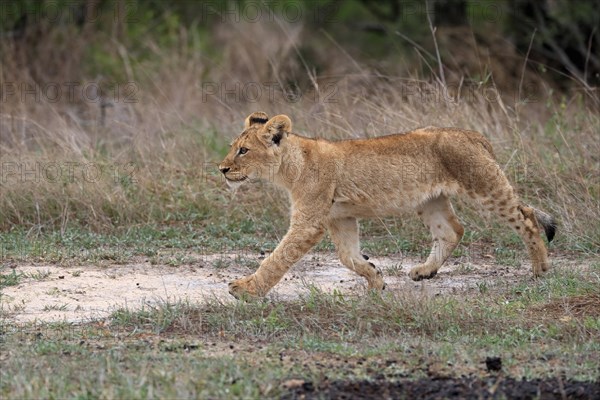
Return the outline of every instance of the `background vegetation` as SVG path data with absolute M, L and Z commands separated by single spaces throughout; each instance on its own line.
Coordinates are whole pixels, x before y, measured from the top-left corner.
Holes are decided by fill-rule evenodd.
M 113 233 L 138 227 L 191 226 L 200 233 L 216 224 L 228 231 L 244 225 L 248 232 L 261 231 L 274 240 L 286 230 L 286 200 L 274 190 L 250 186 L 234 197 L 224 189 L 215 167 L 247 113 L 258 110 L 292 115 L 298 133 L 335 139 L 370 136 L 409 130 L 422 125 L 458 126 L 481 131 L 492 141 L 500 161 L 525 200 L 556 215 L 560 222 L 559 247 L 572 250 L 597 249 L 600 242 L 598 107 L 598 16 L 591 2 L 423 1 L 277 1 L 273 2 L 159 1 L 21 1 L 3 3 L 0 31 L 2 108 L 0 115 L 2 175 L 0 205 L 0 229 L 27 236 L 84 227 L 86 231 Z M 424 236 L 419 223 L 410 219 L 401 227 L 405 236 Z M 367 230 L 398 233 L 395 222 L 366 225 Z M 12 246 L 3 243 L 5 254 Z
M 517 282 L 503 278 L 436 297 L 418 289 L 370 296 L 320 293 L 315 287 L 298 300 L 231 303 L 210 299 L 202 304 L 150 302 L 142 310 L 119 309 L 105 322 L 18 325 L 10 319 L 26 305 L 8 304 L 0 292 L 0 394 L 8 398 L 278 397 L 295 388 L 305 390 L 339 380 L 375 380 L 382 389 L 392 380 L 418 380 L 425 389 L 450 377 L 483 381 L 482 397 L 500 393 L 511 378 L 540 379 L 562 396 L 592 392 L 573 388 L 571 380 L 597 382 L 599 349 L 600 149 L 600 49 L 600 17 L 595 2 L 580 0 L 386 0 L 163 1 L 155 0 L 14 0 L 0 5 L 0 289 L 52 278 L 43 271 L 27 275 L 17 269 L 20 264 L 53 263 L 61 266 L 123 264 L 143 258 L 153 264 L 175 266 L 194 263 L 192 255 L 245 249 L 245 254 L 272 249 L 287 229 L 288 199 L 268 183 L 252 183 L 233 193 L 227 190 L 216 168 L 250 111 L 290 114 L 296 133 L 335 139 L 378 136 L 429 125 L 454 126 L 481 131 L 491 140 L 500 163 L 524 200 L 552 214 L 559 221 L 558 236 L 550 247 L 555 268 L 542 280 Z M 417 218 L 411 217 L 363 222 L 364 251 L 372 255 L 428 252 L 430 236 Z M 494 255 L 497 264 L 516 266 L 525 254 L 519 239 L 506 228 L 482 219 L 460 202 L 456 205 L 468 231 L 455 256 L 471 250 Z M 489 374 L 483 366 L 488 355 L 501 355 L 506 376 Z M 318 249 L 331 250 L 331 244 L 325 240 Z M 531 397 L 542 394 L 535 385 Z

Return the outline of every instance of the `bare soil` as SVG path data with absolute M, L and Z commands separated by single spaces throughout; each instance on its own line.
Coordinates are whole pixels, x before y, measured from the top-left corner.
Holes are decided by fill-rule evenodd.
M 198 255 L 193 263 L 179 266 L 153 265 L 149 260 L 140 259 L 128 264 L 88 265 L 69 267 L 45 264 L 35 265 L 20 264 L 15 266 L 16 272 L 25 274 L 17 285 L 4 288 L 0 301 L 3 313 L 18 323 L 60 321 L 81 322 L 108 317 L 115 309 L 123 307 L 137 309 L 150 302 L 186 300 L 192 302 L 200 302 L 215 296 L 226 301 L 235 301 L 228 293 L 227 283 L 232 280 L 253 272 L 252 268 L 239 265 L 239 258 L 237 254 Z M 492 286 L 504 283 L 514 283 L 532 279 L 529 265 L 524 264 L 519 267 L 497 266 L 493 259 L 482 258 L 475 264 L 452 261 L 443 267 L 433 279 L 414 283 L 406 274 L 420 260 L 395 257 L 377 258 L 371 257 L 372 261 L 384 271 L 386 290 L 417 290 L 438 294 L 473 288 L 477 289 L 478 285 Z M 309 292 L 311 285 L 327 292 L 337 290 L 345 294 L 362 294 L 366 288 L 364 280 L 341 265 L 334 254 L 314 253 L 307 256 L 289 271 L 280 283 L 268 295 L 282 300 L 290 299 Z M 261 257 L 257 254 L 249 256 L 259 262 Z M 555 265 L 570 261 L 554 259 Z
M 238 254 L 216 254 L 208 256 L 190 255 L 191 263 L 179 266 L 155 265 L 145 258 L 126 264 L 83 265 L 72 267 L 44 264 L 37 265 L 21 264 L 14 266 L 17 274 L 25 274 L 18 285 L 4 288 L 0 300 L 0 311 L 18 324 L 57 321 L 83 322 L 107 318 L 113 310 L 123 307 L 137 309 L 148 303 L 183 300 L 199 303 L 215 297 L 225 301 L 236 301 L 228 293 L 227 283 L 234 279 L 253 272 L 253 268 L 244 265 L 256 265 L 261 259 L 260 255 L 248 255 L 242 263 Z M 493 362 L 482 365 L 480 371 L 449 375 L 442 369 L 424 366 L 428 376 L 413 380 L 407 375 L 393 376 L 381 373 L 385 367 L 373 368 L 373 376 L 365 380 L 328 380 L 328 368 L 353 368 L 353 361 L 351 357 L 338 365 L 319 361 L 318 354 L 310 354 L 304 361 L 323 368 L 324 379 L 314 382 L 300 378 L 283 381 L 284 399 L 311 399 L 330 398 L 341 399 L 400 398 L 413 399 L 600 399 L 600 384 L 596 382 L 576 382 L 557 377 L 545 379 L 520 380 L 506 375 L 500 366 L 494 368 Z M 383 270 L 388 290 L 426 292 L 432 295 L 469 291 L 476 293 L 485 286 L 489 289 L 501 285 L 513 286 L 532 279 L 530 265 L 523 262 L 521 266 L 498 266 L 493 258 L 484 257 L 474 262 L 452 260 L 431 280 L 414 282 L 406 275 L 411 268 L 422 261 L 415 258 L 392 257 L 383 258 L 371 257 L 372 261 Z M 364 280 L 342 266 L 334 254 L 314 253 L 307 256 L 290 270 L 268 296 L 285 301 L 308 293 L 313 286 L 328 293 L 335 290 L 348 295 L 361 295 L 366 289 Z M 214 356 L 233 355 L 240 352 L 251 354 L 255 351 L 254 345 L 246 349 L 243 344 L 223 343 L 201 346 Z M 597 308 L 598 300 L 586 297 L 572 304 L 572 310 Z M 564 258 L 553 257 L 553 268 L 577 268 L 581 263 Z M 299 362 L 287 353 L 284 360 L 291 362 Z M 377 360 L 385 365 L 402 361 Z M 194 336 L 194 343 L 188 349 L 200 348 Z
M 516 399 L 522 400 L 537 399 L 580 399 L 591 400 L 600 398 L 600 384 L 592 382 L 582 382 L 566 381 L 556 378 L 551 379 L 517 380 L 513 378 L 500 376 L 491 376 L 487 378 L 465 377 L 454 378 L 435 376 L 414 381 L 407 380 L 399 381 L 389 381 L 381 379 L 370 381 L 343 381 L 323 382 L 316 387 L 310 382 L 300 382 L 285 395 L 283 399 L 319 399 L 323 398 L 336 399 L 396 399 L 400 398 L 413 399 Z

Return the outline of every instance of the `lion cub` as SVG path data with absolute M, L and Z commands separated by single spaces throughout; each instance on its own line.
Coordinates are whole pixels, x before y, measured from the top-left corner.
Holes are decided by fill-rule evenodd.
M 235 186 L 251 179 L 264 178 L 288 190 L 291 200 L 291 218 L 289 230 L 277 247 L 261 264 L 256 272 L 229 284 L 229 292 L 238 298 L 242 295 L 263 296 L 278 282 L 290 267 L 319 242 L 327 229 L 336 247 L 341 263 L 367 280 L 369 289 L 383 289 L 385 285 L 381 271 L 360 254 L 358 218 L 383 217 L 414 210 L 429 228 L 433 237 L 433 246 L 427 260 L 410 271 L 410 277 L 415 280 L 432 278 L 459 243 L 464 231 L 449 200 L 450 196 L 461 196 L 473 200 L 481 210 L 493 214 L 517 232 L 528 247 L 534 277 L 549 269 L 546 246 L 540 235 L 540 224 L 550 242 L 555 234 L 555 223 L 549 215 L 521 203 L 496 160 L 489 142 L 480 133 L 454 128 L 425 128 L 405 133 L 368 139 L 332 141 L 308 138 L 292 133 L 292 121 L 285 114 L 270 118 L 264 112 L 255 112 L 247 117 L 244 131 L 233 141 L 230 151 L 219 167 L 229 185 Z

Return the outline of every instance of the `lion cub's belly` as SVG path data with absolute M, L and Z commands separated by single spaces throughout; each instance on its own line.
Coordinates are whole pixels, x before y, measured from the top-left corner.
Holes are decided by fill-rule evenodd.
M 369 194 L 365 191 L 351 192 L 336 191 L 330 211 L 330 217 L 335 218 L 351 217 L 364 218 L 380 217 L 397 215 L 414 210 L 429 200 L 437 197 L 441 195 L 453 195 L 460 191 L 457 182 L 449 182 L 445 183 L 426 183 L 414 184 L 411 188 L 382 190 L 375 194 Z
M 333 218 L 356 217 L 361 218 L 368 218 L 373 217 L 378 214 L 371 208 L 357 205 L 349 203 L 344 203 L 340 202 L 338 203 L 334 203 L 330 211 L 330 216 Z
M 416 199 L 412 199 L 405 198 L 401 200 L 397 199 L 391 201 L 382 197 L 380 202 L 368 201 L 359 203 L 346 199 L 334 199 L 330 212 L 330 217 L 335 218 L 352 217 L 363 218 L 380 217 L 400 214 L 414 209 L 416 205 L 421 202 Z

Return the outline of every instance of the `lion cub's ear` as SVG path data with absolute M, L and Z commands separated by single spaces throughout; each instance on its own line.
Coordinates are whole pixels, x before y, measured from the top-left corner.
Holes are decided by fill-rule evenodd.
M 275 145 L 279 145 L 281 141 L 287 134 L 291 133 L 292 125 L 291 121 L 289 117 L 285 115 L 277 115 L 271 119 L 267 122 L 264 128 L 265 132 L 264 136 L 266 140 L 275 144 Z
M 247 129 L 252 126 L 257 124 L 260 125 L 264 125 L 269 119 L 268 115 L 266 113 L 262 112 L 254 112 L 248 116 L 245 121 L 244 128 Z

